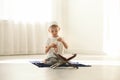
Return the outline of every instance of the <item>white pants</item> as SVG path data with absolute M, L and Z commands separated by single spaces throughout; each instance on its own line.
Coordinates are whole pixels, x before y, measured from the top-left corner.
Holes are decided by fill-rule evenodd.
M 57 57 L 50 57 L 45 60 L 45 64 L 50 64 L 51 65 L 56 63 L 60 61 L 59 60 Z

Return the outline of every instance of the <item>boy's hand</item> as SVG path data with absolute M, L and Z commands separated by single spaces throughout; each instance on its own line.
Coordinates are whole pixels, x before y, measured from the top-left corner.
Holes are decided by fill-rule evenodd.
M 50 48 L 54 48 L 56 53 L 58 51 L 57 46 L 57 44 L 53 43 L 52 43 L 48 46 L 46 46 L 46 48 L 45 52 L 47 53 L 50 49 Z
M 52 48 L 54 48 L 55 52 L 57 53 L 58 51 L 57 44 L 53 43 L 49 46 Z
M 62 42 L 63 40 L 60 36 L 57 40 L 57 41 Z
M 49 47 L 56 48 L 57 48 L 57 45 L 54 43 L 53 43 L 49 45 L 51 46 Z
M 68 48 L 67 43 L 60 37 L 56 40 L 62 43 L 66 49 Z

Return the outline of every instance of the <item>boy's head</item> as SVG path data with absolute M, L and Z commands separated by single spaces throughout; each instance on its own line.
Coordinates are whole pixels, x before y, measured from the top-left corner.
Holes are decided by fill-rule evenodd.
M 48 31 L 52 34 L 53 37 L 57 37 L 58 35 L 58 33 L 60 29 L 58 25 L 54 24 L 53 24 L 49 27 Z

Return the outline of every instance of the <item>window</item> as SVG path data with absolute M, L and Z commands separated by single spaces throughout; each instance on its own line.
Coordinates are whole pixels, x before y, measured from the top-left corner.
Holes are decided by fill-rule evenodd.
M 0 6 L 1 7 L 0 10 L 1 14 L 0 12 L 0 19 L 4 19 L 7 20 L 5 19 L 9 20 L 13 20 L 17 22 L 19 21 L 26 22 L 36 22 L 34 21 L 40 22 L 44 22 L 49 21 L 51 20 L 52 12 L 52 0 L 0 0 L 1 5 Z

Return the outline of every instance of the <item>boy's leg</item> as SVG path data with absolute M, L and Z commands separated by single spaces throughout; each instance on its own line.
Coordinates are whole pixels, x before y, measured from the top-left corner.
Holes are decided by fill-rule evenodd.
M 76 68 L 78 68 L 78 67 L 70 63 L 69 60 L 73 59 L 76 55 L 75 53 L 73 56 L 72 56 L 68 58 L 66 58 L 59 54 L 55 54 L 54 52 L 55 56 L 59 59 L 59 62 L 56 63 L 51 66 L 51 68 L 55 68 L 65 63 L 67 63 L 72 66 Z
M 61 59 L 61 58 L 58 54 L 54 53 L 55 57 L 56 56 L 58 60 L 59 61 L 50 66 L 51 68 L 55 68 L 63 64 L 64 63 L 66 62 L 64 61 L 66 60 Z M 66 59 L 66 58 L 62 56 L 64 59 Z
M 73 67 L 77 68 L 78 70 L 78 66 L 75 65 L 70 63 L 69 60 L 74 59 L 72 58 L 76 57 L 76 54 L 72 54 L 74 55 L 68 58 L 63 57 L 62 55 L 58 54 L 65 62 L 66 63 Z
M 58 63 L 58 59 L 55 57 L 52 57 L 45 59 L 44 63 L 50 65 L 52 65 L 56 63 L 57 61 Z

